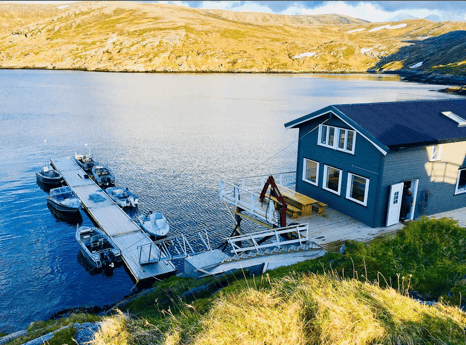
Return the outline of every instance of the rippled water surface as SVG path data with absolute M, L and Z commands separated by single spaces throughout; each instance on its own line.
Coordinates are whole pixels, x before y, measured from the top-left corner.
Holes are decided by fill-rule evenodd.
M 111 168 L 116 176 L 117 184 L 127 187 L 140 196 L 142 211 L 161 210 L 169 220 L 174 233 L 190 234 L 200 230 L 208 230 L 215 245 L 232 231 L 233 222 L 225 206 L 217 197 L 218 183 L 221 178 L 247 176 L 295 169 L 297 130 L 284 130 L 283 123 L 330 104 L 453 97 L 433 91 L 442 87 L 400 82 L 393 76 L 234 75 L 130 74 L 72 72 L 65 71 L 1 70 L 0 78 L 0 331 L 9 332 L 26 327 L 32 321 L 44 319 L 61 309 L 79 306 L 104 305 L 118 301 L 131 291 L 134 284 L 124 267 L 117 268 L 110 274 L 88 270 L 74 238 L 75 227 L 55 219 L 46 206 L 46 194 L 35 183 L 35 172 L 52 157 L 72 155 L 76 152 L 87 152 L 86 143 L 90 145 L 95 159 Z M 90 219 L 83 214 L 84 224 L 92 225 Z

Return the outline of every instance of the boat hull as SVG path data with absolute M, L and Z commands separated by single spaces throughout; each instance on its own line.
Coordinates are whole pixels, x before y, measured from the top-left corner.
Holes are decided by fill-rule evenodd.
M 62 205 L 59 204 L 50 199 L 47 199 L 47 205 L 50 211 L 59 219 L 67 222 L 76 223 L 81 223 L 82 219 L 81 213 L 80 212 L 80 208 L 72 208 Z
M 51 177 L 45 176 L 39 172 L 37 172 L 36 175 L 37 182 L 47 186 L 55 186 L 57 187 L 62 185 L 63 179 L 61 175 L 56 177 Z
M 115 263 L 121 262 L 121 253 L 110 238 L 100 229 L 97 228 L 81 227 L 77 229 L 75 236 L 80 248 L 82 254 L 91 265 L 96 268 L 109 267 L 113 267 Z
M 164 216 L 159 212 L 154 213 L 150 213 L 146 215 L 142 215 L 138 217 L 138 221 L 140 225 L 148 234 L 156 239 L 156 240 L 166 238 L 168 235 L 170 228 L 169 224 Z

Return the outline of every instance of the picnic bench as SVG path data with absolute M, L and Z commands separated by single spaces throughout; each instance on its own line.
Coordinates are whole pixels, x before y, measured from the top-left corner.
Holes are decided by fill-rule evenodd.
M 327 204 L 314 199 L 290 189 L 286 187 L 281 185 L 277 185 L 277 186 L 287 205 L 287 213 L 293 218 L 297 218 L 300 214 L 301 216 L 310 215 L 313 213 L 313 207 L 317 207 L 317 213 L 320 214 L 324 213 Z M 267 195 L 276 202 L 278 202 L 278 200 L 269 194 Z

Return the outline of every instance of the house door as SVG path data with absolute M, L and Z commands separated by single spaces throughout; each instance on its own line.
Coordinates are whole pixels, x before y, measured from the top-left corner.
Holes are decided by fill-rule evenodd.
M 399 223 L 401 207 L 401 203 L 403 194 L 404 183 L 403 182 L 396 184 L 390 186 L 390 192 L 388 208 L 386 226 L 393 225 Z

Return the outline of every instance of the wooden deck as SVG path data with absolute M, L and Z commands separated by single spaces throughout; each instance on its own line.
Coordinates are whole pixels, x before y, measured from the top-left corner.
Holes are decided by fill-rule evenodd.
M 149 248 L 153 242 L 147 234 L 111 199 L 108 196 L 94 181 L 88 178 L 86 173 L 79 167 L 71 157 L 63 157 L 52 159 L 52 164 L 54 168 L 62 174 L 65 181 L 81 200 L 83 206 L 95 223 L 112 238 L 113 242 L 118 246 L 121 251 L 123 260 L 129 270 L 137 282 L 150 278 L 174 274 L 176 270 L 173 264 L 168 260 L 163 260 L 140 265 L 140 261 L 147 261 L 149 254 L 153 259 L 157 254 L 153 245 L 150 253 Z M 95 195 L 101 196 L 100 201 L 95 202 L 96 198 L 90 196 Z M 140 246 L 144 246 L 141 254 L 140 250 Z M 145 260 L 140 260 L 141 255 Z

